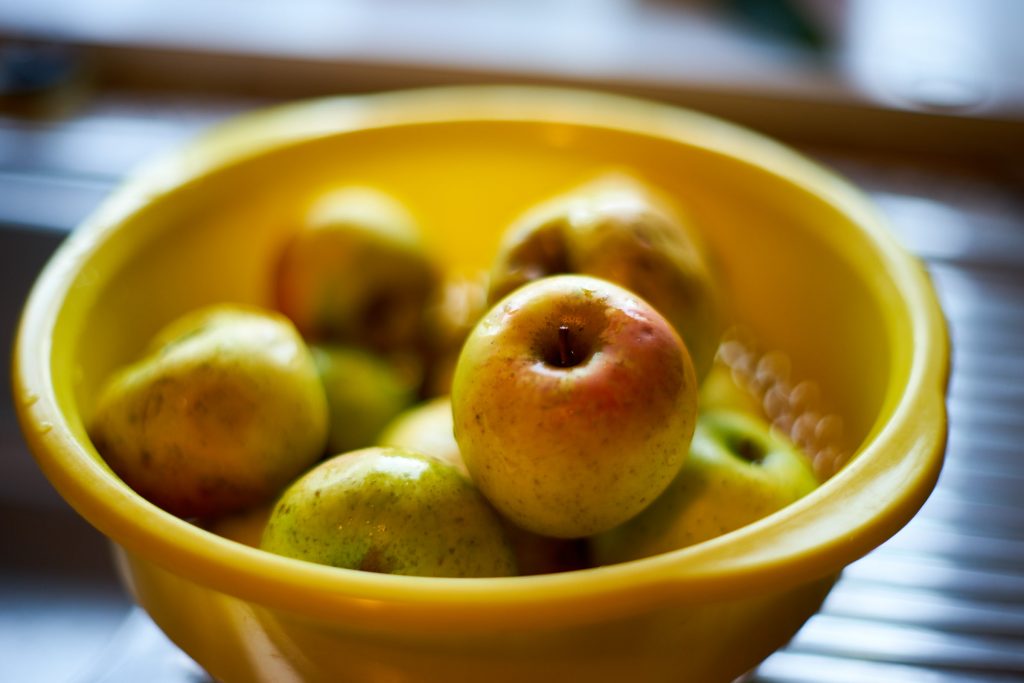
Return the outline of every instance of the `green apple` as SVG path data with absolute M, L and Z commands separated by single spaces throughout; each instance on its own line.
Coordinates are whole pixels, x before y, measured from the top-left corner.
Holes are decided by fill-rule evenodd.
M 699 235 L 665 199 L 632 176 L 619 174 L 602 177 L 532 208 L 514 222 L 502 239 L 490 282 L 490 302 L 495 302 L 528 281 L 553 274 L 578 273 L 608 279 L 636 293 L 662 313 L 675 327 L 687 344 L 699 381 L 709 372 L 722 330 L 719 294 Z
M 423 403 L 401 414 L 386 428 L 378 440 L 380 446 L 402 447 L 434 457 L 454 466 L 461 472 L 469 476 L 453 433 L 453 421 L 450 397 L 442 396 Z M 561 572 L 584 567 L 587 559 L 585 545 L 574 541 L 541 536 L 519 528 L 503 519 L 506 535 L 513 548 L 520 574 L 528 575 Z
M 327 446 L 329 454 L 334 455 L 372 445 L 381 431 L 387 424 L 416 400 L 419 382 L 417 370 L 373 352 L 357 348 L 312 343 L 311 349 L 326 395 L 329 412 L 329 424 Z
M 621 526 L 590 539 L 591 553 L 595 564 L 609 564 L 641 558 L 689 546 L 724 534 L 756 521 L 799 499 L 814 489 L 818 483 L 808 459 L 790 442 L 773 431 L 766 422 L 747 414 L 728 411 L 702 413 L 693 440 L 689 459 L 669 488 L 647 509 Z
M 308 472 L 285 491 L 275 505 L 260 542 L 263 549 L 281 555 L 337 567 L 393 574 L 447 577 L 478 577 L 515 575 L 515 558 L 499 517 L 469 480 L 454 467 L 406 449 L 373 447 L 333 457 Z
M 468 476 L 459 448 L 454 436 L 451 403 L 450 396 L 441 396 L 419 404 L 398 415 L 384 429 L 377 440 L 377 445 L 406 448 L 437 458 L 453 466 Z
M 322 456 L 327 430 L 326 400 L 311 355 L 293 325 L 281 315 L 260 309 L 223 305 L 197 310 L 174 322 L 157 335 L 150 350 L 141 359 L 113 375 L 102 390 L 88 431 L 97 449 L 114 472 L 141 495 L 170 512 L 185 517 L 207 517 L 231 513 L 272 499 L 294 478 Z
M 580 275 L 562 275 L 539 279 L 516 290 L 487 313 L 466 340 L 456 368 L 452 397 L 454 432 L 467 467 L 478 487 L 497 509 L 514 524 L 538 534 L 566 538 L 588 536 L 620 524 L 650 504 L 676 476 L 686 457 L 696 418 L 697 382 L 690 357 L 679 335 L 660 313 L 633 293 L 607 281 Z
M 352 186 L 324 194 L 311 208 L 305 221 L 284 246 L 276 275 L 276 294 L 279 309 L 292 319 L 306 339 L 363 347 L 388 352 L 415 347 L 422 332 L 423 311 L 432 293 L 437 277 L 414 217 L 393 197 L 373 188 Z

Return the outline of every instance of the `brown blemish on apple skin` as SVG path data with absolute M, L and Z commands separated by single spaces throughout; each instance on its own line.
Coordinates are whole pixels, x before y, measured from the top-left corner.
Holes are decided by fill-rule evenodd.
M 377 573 L 391 573 L 393 567 L 387 562 L 383 552 L 377 546 L 371 546 L 364 555 L 358 567 L 359 570 Z

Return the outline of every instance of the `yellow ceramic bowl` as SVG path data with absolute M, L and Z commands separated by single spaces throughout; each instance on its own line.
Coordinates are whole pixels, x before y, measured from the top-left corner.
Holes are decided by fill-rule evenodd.
M 820 604 L 841 568 L 883 542 L 910 519 L 932 489 L 940 468 L 946 430 L 944 401 L 949 353 L 943 318 L 922 266 L 896 245 L 873 207 L 851 186 L 786 148 L 729 124 L 676 108 L 600 94 L 543 89 L 498 87 L 445 89 L 315 101 L 242 117 L 144 171 L 113 195 L 62 247 L 39 279 L 24 312 L 14 358 L 14 393 L 25 435 L 47 477 L 77 511 L 111 539 L 127 586 L 165 632 L 219 681 L 475 682 L 480 681 L 725 681 L 749 669 L 786 641 Z M 775 515 L 714 541 L 641 561 L 556 575 L 490 579 L 407 578 L 328 568 L 274 556 L 200 529 L 147 503 L 110 472 L 83 429 L 103 377 L 135 355 L 159 326 L 189 309 L 221 300 L 269 304 L 268 270 L 297 205 L 325 189 L 348 181 L 374 184 L 392 192 L 420 216 L 439 259 L 455 270 L 485 265 L 504 226 L 526 206 L 611 166 L 631 169 L 680 199 L 718 254 L 734 317 L 752 330 L 764 348 L 784 350 L 793 360 L 793 374 L 816 380 L 842 418 L 853 461 L 812 494 Z

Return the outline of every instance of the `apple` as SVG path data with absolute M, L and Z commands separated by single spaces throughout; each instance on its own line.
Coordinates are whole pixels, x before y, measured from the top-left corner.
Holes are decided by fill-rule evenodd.
M 689 459 L 669 488 L 647 509 L 621 526 L 590 539 L 592 560 L 600 565 L 637 559 L 689 546 L 724 534 L 756 521 L 797 500 L 816 488 L 818 482 L 808 459 L 787 439 L 773 431 L 765 421 L 747 414 L 730 411 L 713 411 L 701 415 L 692 443 Z
M 260 548 L 277 554 L 336 567 L 394 574 L 447 577 L 478 577 L 515 575 L 515 558 L 499 517 L 466 477 L 454 467 L 408 449 L 373 447 L 333 457 L 319 464 L 291 485 L 276 502 L 261 540 Z
M 489 298 L 492 304 L 526 282 L 552 274 L 577 273 L 608 279 L 638 294 L 666 317 L 686 341 L 699 381 L 710 371 L 722 329 L 719 294 L 700 236 L 667 200 L 639 180 L 626 174 L 605 175 L 534 207 L 514 221 L 502 239 L 492 273 Z
M 278 313 L 240 306 L 222 305 L 199 309 L 175 321 L 157 335 L 149 351 L 136 362 L 116 372 L 102 389 L 88 430 L 94 444 L 112 470 L 142 496 L 181 517 L 208 517 L 231 513 L 272 499 L 281 489 L 322 455 L 327 431 L 327 404 L 311 355 L 294 326 Z
M 310 347 L 326 394 L 329 418 L 327 446 L 329 454 L 333 455 L 372 445 L 387 424 L 416 400 L 420 375 L 415 369 L 370 351 L 358 348 L 312 343 Z
M 461 472 L 469 476 L 453 433 L 453 422 L 450 396 L 443 396 L 430 400 L 408 410 L 397 417 L 384 431 L 378 440 L 378 445 L 400 447 L 419 452 L 453 465 Z M 506 534 L 513 548 L 520 574 L 527 575 L 553 573 L 586 567 L 587 558 L 585 544 L 569 540 L 541 536 L 519 528 L 503 519 Z
M 625 522 L 653 501 L 676 476 L 686 457 L 697 413 L 697 381 L 686 346 L 666 319 L 638 296 L 608 281 L 580 275 L 560 275 L 533 281 L 514 291 L 488 312 L 469 335 L 458 360 L 452 394 L 454 433 L 467 467 L 478 487 L 497 509 L 514 524 L 537 534 L 565 538 L 588 536 Z
M 363 347 L 385 352 L 408 349 L 416 345 L 422 332 L 423 312 L 438 278 L 414 218 L 396 199 L 374 188 L 353 186 L 329 192 L 318 199 L 310 209 L 305 221 L 283 247 L 276 275 L 276 296 L 279 309 L 292 319 L 302 334 L 309 340 Z
M 424 351 L 426 359 L 426 375 L 423 392 L 428 396 L 440 396 L 450 394 L 455 365 L 463 343 L 471 330 L 488 309 L 487 271 L 480 271 L 469 275 L 454 273 L 446 275 L 438 288 L 434 299 L 425 312 L 426 320 L 424 336 Z
M 393 419 L 384 429 L 377 440 L 377 445 L 406 448 L 437 458 L 455 467 L 468 476 L 459 448 L 454 436 L 451 403 L 450 396 L 441 396 L 419 404 L 403 412 Z
M 505 530 L 515 554 L 519 574 L 524 576 L 550 574 L 583 569 L 590 567 L 586 538 L 558 538 L 537 534 L 520 528 L 505 520 Z

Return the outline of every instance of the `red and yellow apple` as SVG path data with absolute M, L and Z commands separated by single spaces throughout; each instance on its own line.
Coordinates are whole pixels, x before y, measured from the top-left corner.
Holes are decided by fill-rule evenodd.
M 588 536 L 616 526 L 643 510 L 668 486 L 685 462 L 697 414 L 697 380 L 686 346 L 672 325 L 648 303 L 621 287 L 604 280 L 578 275 L 561 275 L 529 282 L 495 305 L 473 329 L 459 357 L 453 385 L 452 402 L 455 436 L 465 463 L 478 487 L 499 511 L 514 524 L 537 534 L 566 538 Z
M 276 274 L 275 286 L 278 306 L 295 324 L 307 340 L 363 347 L 384 352 L 409 349 L 417 344 L 422 331 L 424 309 L 438 279 L 415 219 L 402 204 L 388 194 L 370 187 L 350 186 L 325 194 L 312 205 L 304 222 L 284 246 Z
M 513 223 L 504 236 L 491 274 L 490 297 L 492 304 L 526 282 L 554 274 L 577 273 L 608 279 L 639 295 L 666 317 L 686 341 L 699 381 L 709 372 L 723 330 L 720 295 L 700 236 L 669 200 L 632 175 L 615 174 L 604 176 L 531 208 Z

